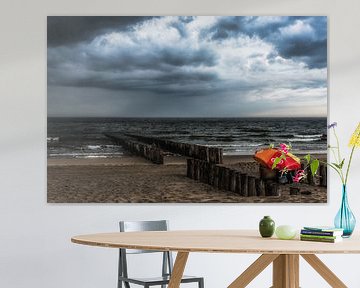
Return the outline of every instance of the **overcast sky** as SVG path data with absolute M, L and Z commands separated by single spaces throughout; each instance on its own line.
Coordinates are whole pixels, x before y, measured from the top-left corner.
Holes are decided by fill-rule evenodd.
M 48 116 L 106 116 L 133 117 L 199 117 L 326 116 L 327 110 L 327 17 L 319 17 L 185 17 L 57 17 L 48 17 Z

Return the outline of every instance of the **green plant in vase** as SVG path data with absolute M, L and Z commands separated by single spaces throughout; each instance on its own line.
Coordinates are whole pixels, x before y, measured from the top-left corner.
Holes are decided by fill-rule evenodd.
M 338 136 L 336 132 L 337 122 L 328 125 L 328 129 L 332 131 L 335 137 L 336 143 L 334 146 L 328 144 L 328 148 L 331 152 L 335 161 L 330 163 L 317 159 L 309 154 L 304 157 L 306 165 L 305 169 L 298 169 L 294 171 L 294 175 L 292 178 L 293 182 L 300 182 L 307 177 L 306 172 L 309 169 L 312 176 L 316 176 L 320 163 L 326 164 L 336 171 L 339 176 L 342 183 L 342 197 L 341 206 L 335 218 L 334 222 L 335 228 L 342 228 L 344 231 L 343 237 L 350 237 L 354 230 L 356 222 L 356 220 L 348 204 L 347 189 L 347 185 L 349 177 L 349 173 L 352 162 L 355 149 L 360 147 L 360 122 L 350 138 L 349 145 L 351 151 L 348 160 L 342 157 L 339 140 Z M 281 173 L 288 173 L 286 168 L 279 169 L 278 164 L 290 154 L 291 146 L 282 143 L 278 149 L 281 151 L 281 156 L 274 159 L 272 168 L 277 169 L 281 171 Z
M 339 176 L 342 183 L 342 199 L 340 208 L 335 218 L 334 223 L 335 227 L 344 229 L 343 237 L 350 237 L 354 230 L 356 224 L 356 220 L 350 208 L 348 203 L 347 190 L 347 185 L 349 177 L 349 173 L 355 149 L 360 146 L 360 122 L 351 137 L 349 142 L 349 146 L 351 150 L 348 160 L 342 157 L 339 140 L 336 130 L 337 123 L 335 122 L 328 126 L 329 129 L 332 130 L 336 140 L 336 146 L 329 145 L 328 148 L 331 152 L 335 161 L 336 162 L 326 163 L 328 165 L 333 169 L 334 169 Z

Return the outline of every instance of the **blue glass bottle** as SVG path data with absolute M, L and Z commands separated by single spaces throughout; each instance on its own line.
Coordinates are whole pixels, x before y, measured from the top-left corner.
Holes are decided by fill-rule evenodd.
M 340 228 L 344 229 L 343 234 L 343 238 L 347 238 L 351 236 L 354 230 L 356 222 L 355 216 L 353 214 L 349 206 L 348 202 L 347 193 L 347 189 L 346 185 L 343 185 L 342 192 L 342 199 L 341 206 L 335 218 L 334 223 L 336 228 Z

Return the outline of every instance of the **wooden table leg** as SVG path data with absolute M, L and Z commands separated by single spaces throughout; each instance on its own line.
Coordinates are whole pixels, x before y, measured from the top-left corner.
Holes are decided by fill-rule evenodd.
M 280 255 L 277 254 L 263 254 L 244 271 L 239 277 L 228 286 L 228 288 L 243 288 L 245 287 L 255 278 L 270 264 Z
M 273 265 L 273 288 L 299 288 L 299 255 L 287 254 L 281 254 L 278 258 L 274 260 Z
M 338 288 L 347 288 L 347 286 L 329 269 L 316 255 L 312 254 L 302 254 L 301 256 L 316 270 L 331 287 Z
M 180 287 L 181 279 L 182 279 L 186 264 L 188 258 L 189 252 L 178 252 L 176 258 L 173 269 L 168 287 L 169 288 L 178 288 Z

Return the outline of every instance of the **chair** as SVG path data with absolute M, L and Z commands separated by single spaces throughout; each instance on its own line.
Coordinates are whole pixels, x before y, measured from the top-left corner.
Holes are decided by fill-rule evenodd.
M 166 252 L 145 250 L 125 249 L 119 249 L 118 282 L 118 288 L 122 288 L 124 283 L 125 288 L 131 288 L 130 283 L 142 286 L 145 288 L 149 288 L 151 286 L 161 286 L 162 288 L 166 288 L 166 286 L 169 282 L 173 266 L 173 261 L 171 252 L 167 251 Z M 127 265 L 127 254 L 140 254 L 143 253 L 163 253 L 162 268 L 162 277 L 144 278 L 133 278 L 128 276 Z M 168 231 L 168 220 L 160 220 L 158 221 L 120 221 L 120 232 L 149 231 Z M 198 288 L 204 288 L 204 279 L 201 277 L 186 276 L 184 275 L 180 283 L 198 283 Z

